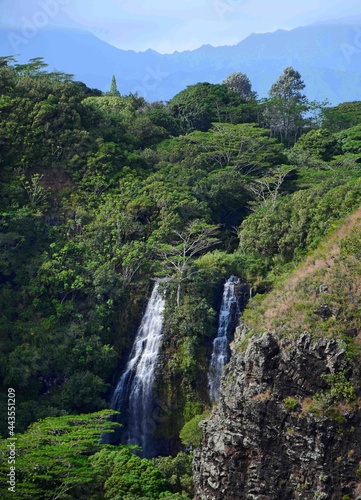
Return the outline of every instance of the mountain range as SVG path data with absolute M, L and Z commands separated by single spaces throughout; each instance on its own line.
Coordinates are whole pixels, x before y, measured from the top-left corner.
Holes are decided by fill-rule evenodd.
M 54 26 L 38 29 L 29 37 L 19 30 L 0 29 L 0 56 L 14 55 L 19 63 L 24 63 L 35 57 L 43 57 L 50 68 L 69 73 L 89 86 L 104 91 L 109 90 L 112 75 L 116 75 L 119 91 L 124 94 L 137 92 L 149 101 L 168 100 L 189 85 L 201 82 L 219 83 L 232 71 L 240 71 L 247 74 L 260 97 L 266 97 L 270 86 L 280 75 L 285 67 L 292 66 L 299 71 L 306 85 L 306 94 L 309 99 L 323 100 L 328 99 L 331 104 L 335 105 L 341 102 L 358 100 L 360 96 L 361 80 L 361 31 L 359 25 L 347 23 L 331 23 L 306 26 L 287 31 L 283 30 L 262 34 L 252 34 L 236 45 L 216 47 L 205 45 L 193 51 L 175 52 L 171 54 L 161 54 L 152 50 L 141 52 L 119 49 L 101 40 L 91 33 L 77 29 L 63 28 Z

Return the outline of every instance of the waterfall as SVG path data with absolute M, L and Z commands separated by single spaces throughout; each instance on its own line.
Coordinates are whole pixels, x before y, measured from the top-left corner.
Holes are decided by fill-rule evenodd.
M 111 403 L 111 407 L 121 412 L 121 416 L 126 413 L 127 419 L 125 444 L 138 444 L 142 449 L 141 456 L 149 458 L 153 455 L 152 444 L 152 435 L 155 428 L 155 423 L 152 417 L 153 405 L 152 391 L 155 369 L 162 338 L 163 315 L 165 306 L 165 301 L 159 290 L 160 280 L 156 280 L 155 284 L 135 339 L 125 370 L 121 376 L 113 395 Z
M 229 343 L 235 327 L 240 312 L 239 305 L 239 300 L 237 294 L 236 287 L 240 281 L 235 276 L 231 276 L 225 283 L 223 293 L 219 317 L 219 321 L 217 335 L 213 343 L 213 350 L 208 375 L 210 400 L 214 402 L 218 402 L 219 396 L 220 382 L 224 364 L 228 362 L 230 354 Z

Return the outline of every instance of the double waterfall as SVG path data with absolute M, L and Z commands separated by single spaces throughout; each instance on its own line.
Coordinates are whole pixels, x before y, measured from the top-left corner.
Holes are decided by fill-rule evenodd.
M 160 281 L 156 281 L 144 315 L 139 328 L 124 372 L 121 376 L 113 395 L 111 403 L 111 407 L 121 412 L 121 416 L 126 412 L 127 424 L 127 433 L 122 444 L 138 444 L 142 449 L 141 456 L 148 458 L 153 457 L 153 449 L 152 436 L 155 425 L 153 417 L 152 419 L 153 405 L 152 388 L 157 360 L 162 338 L 163 315 L 165 307 L 165 300 L 159 290 Z
M 213 343 L 213 350 L 208 374 L 209 388 L 209 394 L 211 402 L 217 402 L 219 398 L 220 383 L 224 365 L 229 361 L 230 353 L 229 344 L 236 325 L 237 320 L 240 313 L 239 300 L 237 293 L 237 286 L 240 282 L 235 276 L 231 276 L 224 285 L 224 287 L 219 317 L 217 336 Z
M 140 446 L 142 450 L 139 454 L 146 459 L 156 456 L 158 443 L 154 437 L 158 419 L 153 392 L 153 384 L 158 357 L 162 339 L 163 317 L 165 306 L 165 301 L 160 286 L 163 280 L 156 280 L 143 317 L 130 353 L 126 367 L 119 380 L 114 392 L 111 403 L 111 408 L 119 411 L 123 425 L 118 436 L 122 444 L 134 444 Z M 239 280 L 232 275 L 224 285 L 217 335 L 213 343 L 213 350 L 208 373 L 210 401 L 218 402 L 221 377 L 224 365 L 228 362 L 230 354 L 229 344 L 240 312 L 238 292 L 239 292 Z M 111 435 L 104 435 L 103 442 L 112 440 Z

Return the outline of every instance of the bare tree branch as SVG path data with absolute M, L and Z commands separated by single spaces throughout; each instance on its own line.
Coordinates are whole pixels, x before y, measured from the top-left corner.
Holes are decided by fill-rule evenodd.
M 180 297 L 181 285 L 185 278 L 190 276 L 189 269 L 192 259 L 210 247 L 220 242 L 215 236 L 219 229 L 219 225 L 215 226 L 206 224 L 198 220 L 194 220 L 182 231 L 173 230 L 173 233 L 176 237 L 173 243 L 163 245 L 157 253 L 161 257 L 168 268 L 172 270 L 176 274 L 176 278 L 178 282 L 177 301 L 177 305 L 180 306 Z

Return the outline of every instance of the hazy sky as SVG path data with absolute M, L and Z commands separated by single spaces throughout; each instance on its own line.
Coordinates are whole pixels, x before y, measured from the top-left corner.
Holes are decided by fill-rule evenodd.
M 258 33 L 283 29 L 289 29 L 327 19 L 336 19 L 355 16 L 361 22 L 361 0 L 186 0 L 0 0 L 0 26 L 15 26 L 22 28 L 30 23 L 47 26 L 51 23 L 85 28 L 112 45 L 123 49 L 146 50 L 151 48 L 162 53 L 194 49 L 204 44 L 209 44 L 217 46 L 235 44 L 254 32 Z

